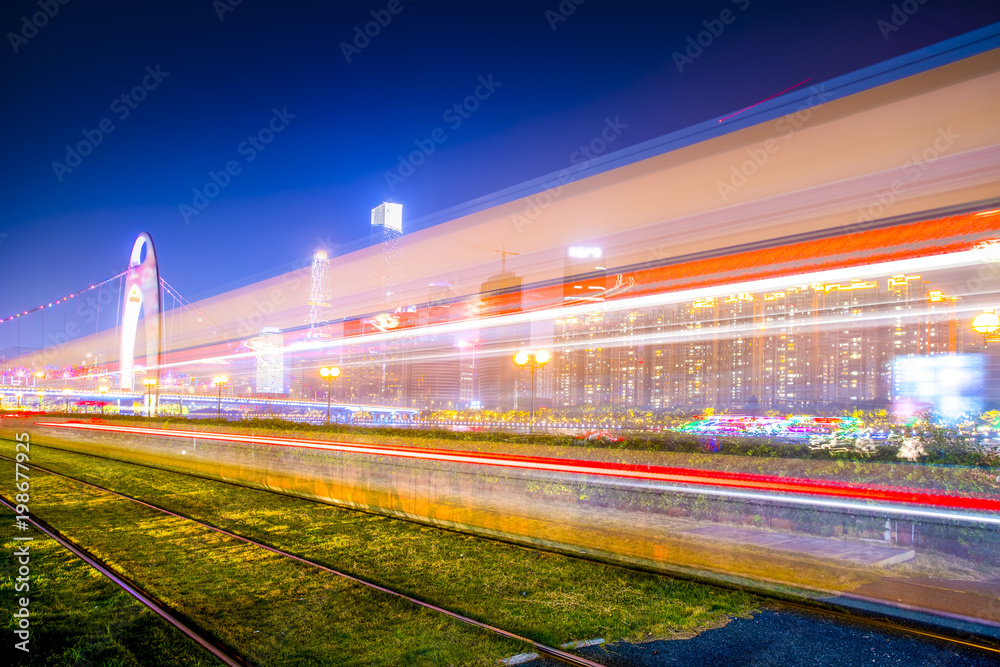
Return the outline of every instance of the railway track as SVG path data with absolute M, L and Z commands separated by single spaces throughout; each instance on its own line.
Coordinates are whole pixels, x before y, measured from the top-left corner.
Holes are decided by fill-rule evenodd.
M 541 655 L 554 659 L 562 663 L 582 667 L 601 667 L 599 663 L 483 622 L 341 571 L 262 542 L 123 493 L 32 463 L 31 469 L 55 476 L 137 504 L 171 517 L 177 518 L 291 560 L 394 597 L 504 638 L 520 642 L 530 646 Z M 218 645 L 187 623 L 177 614 L 132 583 L 116 574 L 107 566 L 40 519 L 32 517 L 28 519 L 43 532 L 50 536 L 152 610 L 231 667 L 245 667 L 250 664 L 229 648 Z M 13 512 L 15 507 L 0 495 L 0 502 Z M 155 469 L 183 476 L 202 477 L 181 472 Z M 0 460 L 15 462 L 12 458 L 0 454 Z M 149 466 L 114 460 L 119 463 L 143 467 Z M 65 452 L 87 456 L 96 456 L 59 449 Z
M 109 566 L 89 552 L 70 540 L 44 521 L 28 515 L 27 521 L 100 573 L 136 600 L 151 610 L 229 667 L 252 667 L 252 665 L 231 648 L 213 640 L 193 624 L 183 618 L 135 583 L 115 573 Z M 16 515 L 15 506 L 7 499 L 0 495 L 0 503 Z M 8 461 L 13 460 L 6 457 L 0 457 Z
M 598 664 L 583 658 L 490 625 L 337 570 L 260 542 L 153 504 L 62 473 L 32 464 L 33 468 L 131 501 L 163 513 L 189 521 L 211 530 L 291 559 L 399 598 L 501 636 L 531 645 L 540 654 L 567 664 L 592 666 Z M 843 620 L 859 621 L 878 628 L 894 630 L 927 638 L 966 646 L 995 655 L 1000 655 L 1000 647 L 975 641 L 970 641 L 932 631 L 898 623 L 880 616 L 860 615 L 822 604 L 801 603 L 782 598 L 773 601 L 778 606 L 826 615 Z M 68 454 L 111 461 L 130 466 L 150 469 L 180 476 L 240 487 L 242 485 L 222 481 L 205 475 L 175 470 L 47 445 L 35 445 Z M 247 487 L 279 496 L 289 497 L 277 490 Z M 759 594 L 767 596 L 767 591 L 755 591 Z M 0 459 L 12 460 L 1 455 Z

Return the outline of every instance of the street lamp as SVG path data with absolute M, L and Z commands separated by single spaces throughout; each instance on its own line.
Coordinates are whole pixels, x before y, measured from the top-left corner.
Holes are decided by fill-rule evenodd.
M 69 414 L 69 397 L 72 390 L 68 388 L 64 388 L 63 392 L 65 397 L 65 411 Z
M 330 425 L 331 411 L 330 403 L 331 399 L 331 380 L 341 375 L 340 368 L 335 366 L 333 367 L 324 367 L 319 370 L 320 375 L 323 377 L 327 384 L 327 424 Z
M 143 385 L 147 387 L 147 401 L 148 405 L 147 416 L 152 417 L 152 406 L 151 395 L 152 387 L 157 384 L 157 380 L 154 378 L 144 378 L 142 381 Z
M 974 318 L 972 325 L 972 329 L 983 336 L 984 344 L 985 348 L 988 343 L 988 339 L 990 335 L 1000 330 L 1000 319 L 995 312 L 989 311 L 985 311 Z
M 38 404 L 38 411 L 41 412 L 42 410 L 42 404 L 43 392 L 39 391 L 37 392 Z
M 216 385 L 218 389 L 218 417 L 221 421 L 221 395 L 222 387 L 228 382 L 229 378 L 225 375 L 218 375 L 213 378 L 212 383 Z
M 535 387 L 535 372 L 536 368 L 541 369 L 550 359 L 550 355 L 548 351 L 544 350 L 541 350 L 531 353 L 524 351 L 519 351 L 514 357 L 514 362 L 523 369 L 527 364 L 530 369 L 531 381 L 530 416 L 529 421 L 529 433 L 533 432 L 534 409 Z
M 103 417 L 105 410 L 105 397 L 109 390 L 108 386 L 103 385 L 98 388 L 98 390 L 101 395 L 101 413 Z
M 16 406 L 19 411 L 21 404 L 22 393 L 17 393 L 16 396 L 17 402 Z

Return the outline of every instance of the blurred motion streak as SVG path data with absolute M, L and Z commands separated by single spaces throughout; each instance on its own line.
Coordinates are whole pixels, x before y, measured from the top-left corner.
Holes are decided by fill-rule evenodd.
M 384 456 L 584 474 L 677 482 L 698 485 L 754 489 L 934 506 L 946 508 L 985 511 L 1000 511 L 1000 498 L 984 498 L 921 492 L 913 489 L 877 488 L 839 482 L 823 482 L 774 476 L 638 465 L 620 463 L 482 453 L 476 452 L 354 444 L 342 442 L 331 443 L 309 440 L 254 436 L 250 437 L 202 431 L 185 431 L 73 423 L 37 422 L 38 426 L 192 439 L 318 449 Z M 975 517 L 971 520 L 1000 525 L 1000 517 Z

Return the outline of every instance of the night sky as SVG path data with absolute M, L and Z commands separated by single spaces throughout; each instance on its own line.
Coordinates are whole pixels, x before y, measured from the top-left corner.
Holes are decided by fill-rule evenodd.
M 808 78 L 815 84 L 1000 20 L 1000 3 L 978 1 L 800 2 L 753 0 L 672 3 L 595 0 L 472 2 L 388 0 L 324 2 L 245 0 L 126 2 L 7 0 L 0 9 L 3 137 L 0 236 L 0 318 L 57 298 L 123 271 L 136 233 L 148 230 L 157 244 L 162 275 L 188 299 L 208 296 L 298 265 L 318 247 L 354 247 L 369 234 L 369 210 L 383 200 L 404 204 L 404 227 L 453 206 L 570 165 L 579 146 L 596 136 L 609 118 L 626 125 L 614 150 L 746 107 Z M 399 163 L 423 145 L 416 169 Z M 705 47 L 689 47 L 701 34 Z M 66 153 L 82 143 L 81 156 Z

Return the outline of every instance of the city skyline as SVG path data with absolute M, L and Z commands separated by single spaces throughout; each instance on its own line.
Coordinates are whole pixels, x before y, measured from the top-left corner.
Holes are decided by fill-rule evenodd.
M 519 190 L 485 208 L 430 228 L 411 227 L 408 205 L 384 201 L 369 210 L 369 239 L 364 247 L 339 255 L 320 248 L 294 270 L 192 303 L 159 274 L 148 235 L 134 245 L 128 282 L 143 280 L 135 296 L 119 275 L 60 301 L 1 322 L 6 363 L 31 372 L 92 376 L 123 371 L 118 383 L 133 388 L 130 349 L 147 349 L 140 367 L 167 387 L 203 383 L 220 366 L 231 366 L 229 392 L 317 394 L 315 370 L 335 363 L 344 368 L 335 390 L 347 402 L 411 408 L 466 405 L 508 411 L 522 399 L 524 373 L 511 363 L 514 352 L 543 346 L 554 349 L 551 365 L 540 373 L 540 398 L 568 406 L 610 404 L 636 407 L 872 404 L 889 401 L 893 384 L 890 356 L 957 351 L 967 334 L 957 320 L 992 306 L 992 291 L 975 288 L 965 272 L 986 259 L 978 248 L 996 242 L 995 190 L 981 162 L 988 159 L 996 100 L 990 93 L 996 57 L 996 28 L 971 33 L 865 70 L 780 95 L 745 113 L 745 127 L 701 123 L 638 150 L 608 154 L 619 161 L 544 181 L 542 191 Z M 934 278 L 935 304 L 954 304 L 944 336 L 937 311 L 933 345 L 909 326 L 918 314 L 882 312 L 888 303 L 923 304 L 926 287 L 910 279 L 926 272 Z M 259 367 L 268 363 L 258 348 L 264 331 L 281 333 L 286 380 L 279 388 Z M 838 318 L 867 322 L 861 329 L 804 338 L 794 331 Z M 892 152 L 878 146 L 897 125 L 885 106 L 924 129 L 896 137 Z M 169 315 L 137 326 L 139 314 L 156 300 Z M 610 144 L 621 127 L 608 121 L 600 142 Z M 769 326 L 795 333 L 776 337 L 755 330 Z M 867 321 L 877 317 L 895 322 L 895 332 Z M 689 340 L 683 350 L 667 343 Z
M 315 372 L 322 363 L 337 363 L 345 371 L 335 387 L 338 402 L 434 409 L 482 409 L 507 411 L 523 405 L 526 377 L 511 363 L 515 350 L 548 347 L 554 358 L 539 376 L 538 405 L 557 408 L 607 405 L 623 409 L 686 410 L 755 408 L 784 411 L 835 411 L 853 407 L 887 407 L 900 397 L 893 393 L 894 358 L 978 352 L 981 341 L 962 325 L 956 299 L 937 287 L 958 280 L 952 271 L 937 274 L 937 281 L 906 273 L 800 285 L 790 275 L 781 289 L 724 294 L 640 309 L 624 307 L 613 299 L 576 302 L 577 315 L 562 318 L 558 309 L 553 311 L 549 338 L 532 336 L 527 323 L 484 327 L 478 319 L 522 314 L 522 285 L 513 273 L 497 274 L 481 286 L 480 299 L 484 307 L 471 322 L 448 285 L 433 285 L 425 302 L 407 313 L 397 313 L 394 325 L 379 333 L 378 320 L 360 320 L 354 333 L 313 321 L 316 286 L 309 280 L 309 302 L 292 311 L 302 313 L 302 324 L 288 332 L 272 327 L 261 328 L 248 343 L 247 372 L 231 365 L 228 393 L 314 398 L 323 390 Z M 584 283 L 593 286 L 636 285 L 635 276 L 588 271 L 597 251 L 567 248 L 566 279 L 560 286 L 559 299 Z M 168 393 L 193 384 L 168 370 L 158 389 Z M 422 333 L 422 329 L 462 323 L 466 334 Z M 333 358 L 293 349 L 295 339 L 334 353 Z M 404 336 L 392 342 L 363 342 L 395 329 Z M 317 256 L 310 277 L 322 276 L 324 258 Z M 532 318 L 533 327 L 545 319 Z

